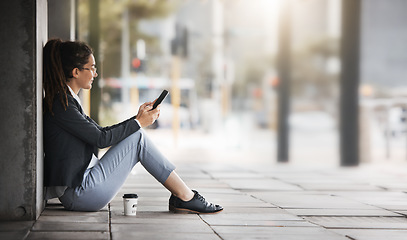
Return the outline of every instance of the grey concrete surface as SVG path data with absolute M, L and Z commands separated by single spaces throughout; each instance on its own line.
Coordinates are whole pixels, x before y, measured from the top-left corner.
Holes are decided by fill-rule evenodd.
M 394 240 L 405 239 L 407 235 L 407 223 L 406 212 L 407 194 L 398 188 L 382 188 L 379 179 L 385 179 L 388 184 L 390 179 L 396 183 L 407 182 L 407 163 L 401 166 L 344 168 L 305 168 L 288 165 L 242 166 L 210 163 L 206 164 L 179 162 L 177 170 L 190 187 L 199 190 L 207 200 L 223 205 L 226 210 L 217 214 L 173 214 L 168 211 L 168 199 L 170 194 L 140 166 L 136 167 L 116 196 L 105 208 L 98 212 L 73 212 L 64 210 L 57 200 L 51 200 L 37 221 L 17 222 L 0 222 L 0 239 L 271 239 L 288 240 L 292 239 L 333 240 L 371 240 L 379 239 Z M 122 194 L 133 192 L 139 195 L 138 211 L 136 217 L 123 216 Z M 324 185 L 324 188 L 308 188 L 310 183 Z
M 43 198 L 42 193 L 43 183 L 42 116 L 42 47 L 47 38 L 47 0 L 28 1 L 24 0 L 7 0 L 0 2 L 0 40 L 0 63 L 1 67 L 0 72 L 1 77 L 0 86 L 0 101 L 2 106 L 0 112 L 0 130 L 2 134 L 2 140 L 0 146 L 0 167 L 1 171 L 0 178 L 0 220 L 36 220 L 43 208 Z

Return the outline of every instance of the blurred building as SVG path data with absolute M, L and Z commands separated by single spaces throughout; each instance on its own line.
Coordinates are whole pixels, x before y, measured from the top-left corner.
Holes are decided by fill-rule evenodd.
M 366 84 L 376 86 L 376 88 L 402 88 L 406 89 L 407 63 L 407 30 L 406 26 L 407 22 L 407 1 L 401 0 L 384 1 L 378 0 L 364 0 L 362 3 L 362 13 L 361 64 L 361 81 Z M 407 96 L 407 89 L 403 94 Z

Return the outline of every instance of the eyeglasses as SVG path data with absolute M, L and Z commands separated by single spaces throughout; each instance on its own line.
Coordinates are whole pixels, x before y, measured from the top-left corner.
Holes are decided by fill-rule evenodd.
M 94 73 L 96 73 L 97 69 L 97 68 L 92 66 L 91 68 L 81 68 L 87 70 L 88 70 Z

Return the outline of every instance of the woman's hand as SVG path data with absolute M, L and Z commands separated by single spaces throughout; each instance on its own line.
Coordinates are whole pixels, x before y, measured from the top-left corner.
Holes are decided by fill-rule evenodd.
M 136 116 L 136 118 L 139 122 L 141 126 L 143 128 L 148 126 L 152 124 L 158 119 L 160 112 L 160 106 L 153 110 L 151 110 L 153 106 L 154 102 L 146 102 L 140 106 L 139 110 Z

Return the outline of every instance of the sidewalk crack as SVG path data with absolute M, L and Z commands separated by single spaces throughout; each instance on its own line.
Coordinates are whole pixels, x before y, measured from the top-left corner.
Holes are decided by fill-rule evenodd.
M 224 240 L 212 227 L 208 222 L 206 222 L 198 213 L 198 217 L 207 225 L 208 225 L 209 228 L 213 231 L 215 235 L 219 237 L 219 239 Z
M 112 240 L 112 236 L 111 225 L 111 216 L 112 218 L 111 213 L 111 207 L 109 202 L 108 204 L 108 216 L 109 232 L 109 239 Z

